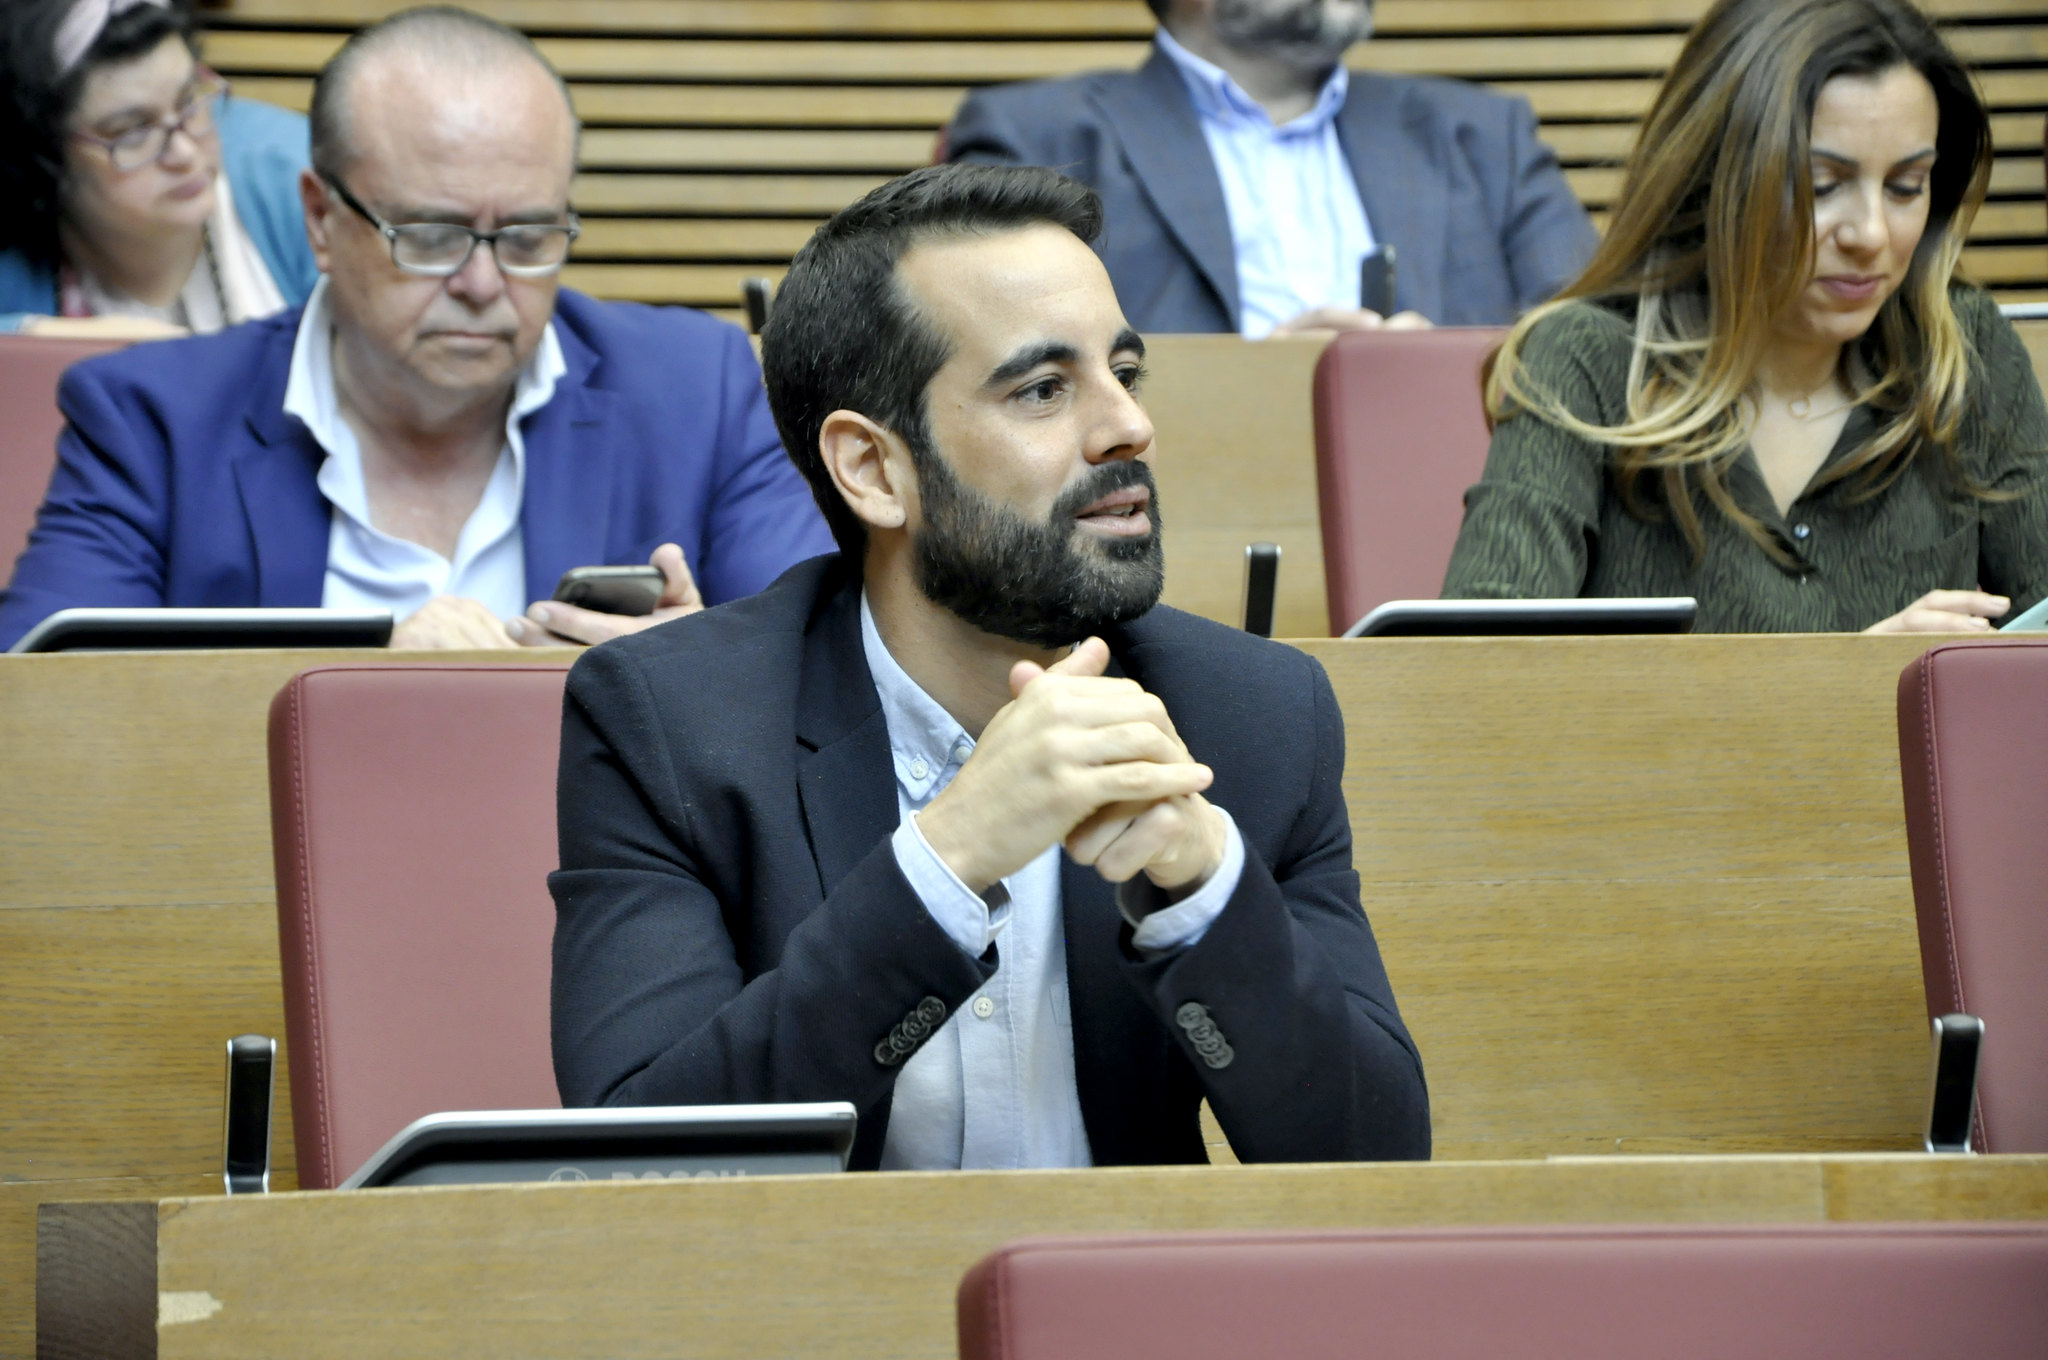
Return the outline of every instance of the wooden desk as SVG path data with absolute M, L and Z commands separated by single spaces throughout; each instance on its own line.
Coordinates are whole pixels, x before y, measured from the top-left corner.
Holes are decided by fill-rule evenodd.
M 2048 1158 L 1856 1157 L 1578 1159 L 1550 1162 L 1145 1169 L 1076 1172 L 904 1173 L 746 1180 L 375 1191 L 44 1207 L 41 1229 L 42 1357 L 352 1360 L 365 1353 L 413 1357 L 536 1356 L 742 1357 L 796 1355 L 947 1359 L 955 1354 L 954 1299 L 959 1277 L 979 1257 L 1017 1236 L 1046 1233 L 1592 1222 L 1790 1222 L 2048 1218 Z
M 1366 904 L 1428 1069 L 1440 1159 L 1608 1152 L 1898 1149 L 1912 1146 L 1926 1051 L 1891 710 L 1897 675 L 1924 640 L 1824 637 L 1304 643 L 1331 670 L 1351 734 L 1347 783 Z M 221 1042 L 241 1031 L 282 1035 L 263 732 L 269 699 L 289 675 L 334 653 L 20 657 L 0 661 L 0 1071 L 0 1354 L 26 1349 L 30 1208 L 43 1200 L 203 1195 L 217 1188 Z M 294 1186 L 289 1112 L 279 1112 L 277 1187 Z
M 45 1199 L 205 1194 L 217 1190 L 223 1041 L 243 1031 L 283 1036 L 269 825 L 266 726 L 269 701 L 290 675 L 315 664 L 364 660 L 365 652 L 257 652 L 51 656 L 0 658 L 0 1074 L 0 1356 L 27 1352 L 33 1205 Z M 295 1185 L 288 1106 L 281 1103 L 275 1142 L 281 1185 Z M 448 654 L 465 661 L 563 661 L 573 652 L 545 651 Z
M 1345 783 L 1364 901 L 1429 1077 L 1437 1156 L 1457 1158 L 1612 1152 L 1836 1151 L 1916 1148 L 1927 1062 L 1926 1025 L 1896 751 L 1896 677 L 1930 643 L 1908 637 L 1788 636 L 1300 642 L 1331 674 L 1350 735 Z
M 1328 631 L 1311 398 L 1313 371 L 1328 337 L 1306 337 L 1254 342 L 1235 336 L 1172 335 L 1149 338 L 1142 398 L 1155 423 L 1154 466 L 1159 493 L 1166 555 L 1165 603 L 1234 625 L 1241 625 L 1244 551 L 1250 542 L 1271 541 L 1282 547 L 1274 620 L 1275 636 L 1324 637 Z

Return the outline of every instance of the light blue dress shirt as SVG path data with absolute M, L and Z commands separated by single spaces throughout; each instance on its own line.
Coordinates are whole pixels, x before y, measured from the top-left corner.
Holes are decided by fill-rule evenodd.
M 979 957 L 1000 939 L 999 968 L 898 1071 L 880 1166 L 884 1169 L 981 1169 L 1090 1166 L 1092 1161 L 1076 1087 L 1060 881 L 1063 850 L 1057 844 L 981 896 L 971 891 L 927 845 L 914 816 L 946 788 L 975 750 L 975 740 L 901 668 L 882 641 L 864 591 L 860 610 L 864 651 L 888 729 L 901 820 L 891 844 L 899 866 L 934 920 L 968 954 Z M 1225 812 L 1225 859 L 1211 880 L 1179 903 L 1146 916 L 1135 925 L 1134 946 L 1149 953 L 1196 943 L 1226 906 L 1241 875 L 1245 851 L 1234 823 Z
M 1359 306 L 1361 261 L 1376 244 L 1334 121 L 1348 95 L 1348 73 L 1341 64 L 1330 74 L 1310 111 L 1280 127 L 1224 70 L 1185 49 L 1162 28 L 1156 45 L 1178 68 L 1187 86 L 1222 187 L 1235 249 L 1240 303 L 1240 331 L 1249 338 L 1263 337 L 1284 321 L 1316 306 Z
M 439 594 L 477 599 L 502 620 L 523 614 L 528 605 L 521 515 L 524 465 L 523 420 L 550 401 L 567 366 L 552 321 L 544 330 L 538 347 L 518 376 L 507 418 L 505 442 L 478 504 L 464 524 L 452 560 L 423 545 L 385 533 L 373 525 L 359 440 L 340 412 L 333 370 L 332 322 L 323 278 L 309 297 L 296 334 L 283 407 L 301 420 L 326 454 L 315 481 L 332 508 L 322 607 L 388 609 L 401 621 Z

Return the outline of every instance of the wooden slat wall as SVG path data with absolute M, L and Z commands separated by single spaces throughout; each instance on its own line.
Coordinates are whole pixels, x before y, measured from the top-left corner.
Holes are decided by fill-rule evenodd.
M 575 199 L 587 225 L 567 281 L 600 295 L 736 309 L 740 279 L 758 273 L 775 279 L 816 222 L 890 176 L 928 162 L 939 131 L 969 86 L 1139 63 L 1153 22 L 1139 0 L 468 0 L 472 7 L 527 29 L 570 80 L 587 129 Z M 1576 190 L 1598 217 L 1614 196 L 1635 125 L 1705 0 L 1380 0 L 1378 35 L 1352 56 L 1364 68 L 1473 78 L 1531 98 Z M 1976 69 L 1993 110 L 1998 157 L 1990 205 L 1978 221 L 1964 267 L 2005 300 L 2048 300 L 2048 206 L 2044 206 L 2043 125 L 2048 113 L 2048 6 L 2041 0 L 1930 0 L 1957 51 Z M 404 0 L 217 0 L 208 8 L 209 58 L 246 93 L 303 109 L 313 73 L 352 28 L 405 7 Z

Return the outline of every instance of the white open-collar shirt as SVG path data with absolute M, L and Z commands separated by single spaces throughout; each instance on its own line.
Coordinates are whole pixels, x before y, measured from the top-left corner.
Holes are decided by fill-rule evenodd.
M 528 605 L 521 515 L 525 453 L 521 422 L 551 401 L 566 365 L 553 322 L 549 322 L 535 351 L 518 376 L 507 418 L 504 445 L 480 500 L 464 525 L 452 560 L 424 546 L 383 532 L 372 523 L 360 443 L 340 411 L 333 368 L 333 324 L 324 277 L 309 297 L 296 334 L 283 408 L 301 421 L 326 455 L 315 481 L 332 510 L 322 607 L 389 609 L 400 621 L 440 594 L 476 599 L 502 620 L 523 614 Z

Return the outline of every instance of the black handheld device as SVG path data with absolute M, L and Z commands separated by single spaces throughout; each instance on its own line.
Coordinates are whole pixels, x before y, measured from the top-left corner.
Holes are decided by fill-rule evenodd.
M 742 280 L 742 296 L 751 334 L 759 336 L 767 322 L 772 294 L 770 281 L 766 277 L 754 276 Z
M 1390 244 L 1383 244 L 1361 258 L 1360 306 L 1384 317 L 1391 317 L 1396 311 L 1396 249 Z
M 268 1192 L 276 1041 L 268 1036 L 249 1034 L 227 1040 L 224 1111 L 223 1176 L 226 1194 L 264 1193 Z
M 1243 609 L 1243 630 L 1260 637 L 1271 637 L 1274 619 L 1278 569 L 1281 552 L 1279 545 L 1269 542 L 1256 542 L 1248 545 L 1245 551 L 1245 567 Z
M 1958 1012 L 1932 1018 L 1932 1065 L 1925 1145 L 1928 1152 L 1971 1152 L 1978 1065 L 1985 1029 L 1981 1018 Z
M 629 616 L 645 616 L 654 610 L 666 585 L 662 572 L 653 565 L 638 566 L 592 566 L 572 568 L 560 578 L 553 597 L 557 601 L 604 613 Z

